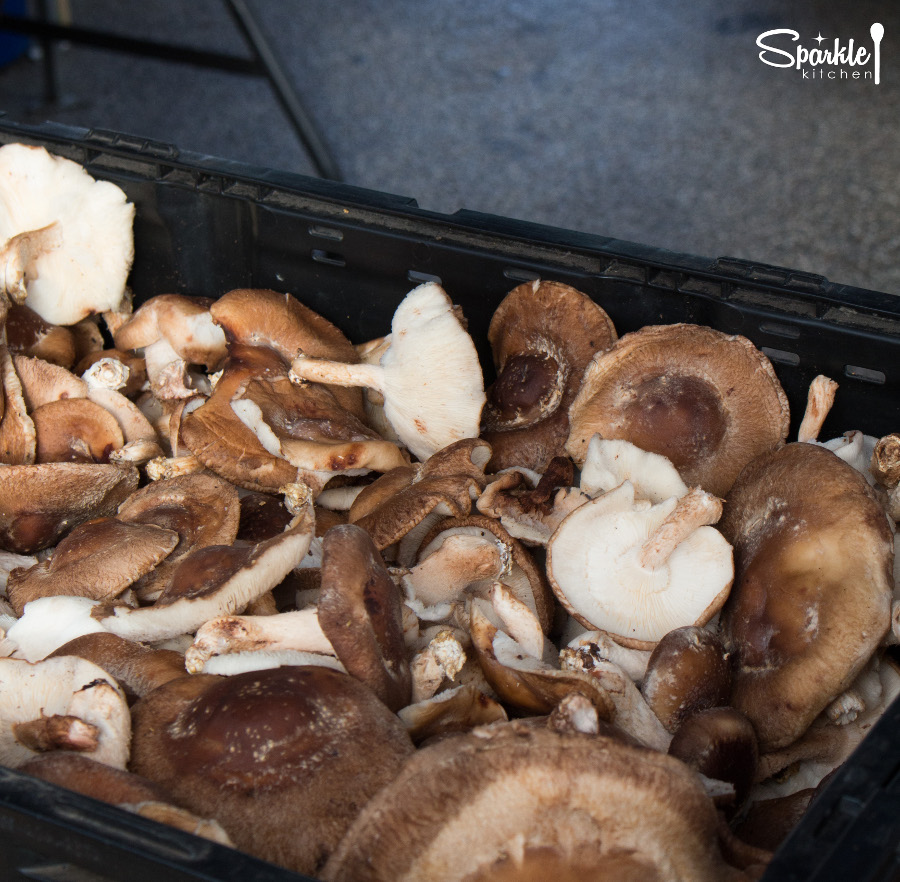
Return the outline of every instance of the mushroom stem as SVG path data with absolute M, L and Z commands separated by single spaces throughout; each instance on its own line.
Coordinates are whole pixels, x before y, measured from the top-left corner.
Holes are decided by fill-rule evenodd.
M 302 610 L 285 612 L 272 616 L 222 616 L 209 620 L 198 629 L 193 643 L 185 652 L 185 668 L 190 673 L 197 673 L 203 670 L 204 663 L 214 655 L 263 650 L 272 651 L 297 650 L 335 655 L 334 649 L 320 628 L 315 607 Z
M 641 566 L 648 569 L 655 569 L 665 564 L 672 552 L 682 541 L 699 527 L 716 523 L 721 516 L 723 508 L 722 500 L 698 487 L 694 487 L 684 496 L 679 499 L 673 511 L 642 545 L 639 554 L 639 561 Z
M 311 381 L 331 385 L 368 387 L 383 393 L 383 370 L 379 365 L 343 363 L 312 358 L 300 355 L 292 363 L 289 375 L 292 382 Z
M 807 405 L 798 433 L 798 441 L 805 442 L 815 441 L 833 404 L 838 385 L 835 381 L 823 375 L 819 375 L 814 378 L 809 387 Z
M 12 728 L 14 737 L 22 746 L 37 752 L 43 752 L 55 750 L 67 750 L 88 752 L 96 750 L 99 744 L 100 732 L 99 728 L 74 715 L 53 715 L 14 724 Z

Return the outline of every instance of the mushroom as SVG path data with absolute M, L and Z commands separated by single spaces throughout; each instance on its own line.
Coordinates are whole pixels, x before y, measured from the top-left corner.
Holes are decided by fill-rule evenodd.
M 234 845 L 216 821 L 200 818 L 173 804 L 164 789 L 139 775 L 98 762 L 84 755 L 58 752 L 36 756 L 18 770 L 24 773 L 58 786 L 104 802 L 224 845 Z
M 560 667 L 542 659 L 534 658 L 494 623 L 485 601 L 475 598 L 469 604 L 469 629 L 476 655 L 487 681 L 503 702 L 521 712 L 532 714 L 549 714 L 566 695 L 575 692 L 584 695 L 595 707 L 600 719 L 611 722 L 616 716 L 616 707 L 612 698 L 599 682 L 584 672 Z
M 137 469 L 130 465 L 79 463 L 50 463 L 40 465 L 4 467 L 0 473 L 0 546 L 16 553 L 28 554 L 53 546 L 62 535 L 75 526 L 91 518 L 114 515 L 119 504 L 137 487 L 139 476 Z
M 7 343 L 11 352 L 41 359 L 47 362 L 69 369 L 75 361 L 75 341 L 70 328 L 44 321 L 35 311 L 23 304 L 12 303 L 9 308 L 5 324 Z
M 597 354 L 586 369 L 580 390 L 569 411 L 571 428 L 565 451 L 580 465 L 584 462 L 589 441 L 598 432 L 604 439 L 626 439 L 643 450 L 667 456 L 688 486 L 698 486 L 718 496 L 724 496 L 740 471 L 754 456 L 783 444 L 789 429 L 789 404 L 769 360 L 748 339 L 696 325 L 677 324 L 645 327 L 622 337 L 606 351 Z
M 493 477 L 475 503 L 479 512 L 497 519 L 512 536 L 531 546 L 545 546 L 553 533 L 566 516 L 589 499 L 589 495 L 573 486 L 574 470 L 571 461 L 565 457 L 554 457 L 535 485 L 531 485 L 527 472 L 520 469 L 508 469 Z
M 676 759 L 605 736 L 558 732 L 513 722 L 483 728 L 420 749 L 362 811 L 321 873 L 326 882 L 408 882 L 415 879 L 472 880 L 555 879 L 566 881 L 593 878 L 635 879 L 748 880 L 753 876 L 738 869 L 713 805 L 697 775 Z M 756 851 L 753 856 L 764 865 L 769 853 Z
M 154 296 L 140 306 L 128 320 L 117 329 L 114 338 L 116 348 L 124 350 L 140 350 L 145 360 L 147 375 L 154 393 L 158 399 L 191 397 L 196 393 L 195 382 L 188 374 L 189 365 L 203 365 L 208 370 L 216 370 L 226 358 L 226 343 L 224 333 L 212 320 L 209 309 L 212 300 L 172 294 Z
M 155 601 L 168 585 L 178 564 L 193 550 L 213 545 L 231 546 L 237 536 L 241 509 L 236 488 L 216 475 L 205 473 L 196 473 L 159 480 L 145 486 L 128 497 L 117 509 L 117 518 L 127 523 L 140 524 L 152 524 L 177 532 L 178 542 L 169 555 L 135 584 L 134 588 L 139 598 L 145 601 Z M 280 528 L 286 527 L 291 516 L 283 506 L 279 504 L 286 517 Z
M 0 345 L 0 464 L 17 465 L 29 465 L 34 463 L 36 454 L 36 428 L 32 419 L 28 414 L 21 384 L 10 353 L 6 346 Z
M 412 684 L 403 633 L 400 594 L 369 535 L 359 526 L 348 524 L 333 527 L 322 537 L 321 588 L 317 606 L 319 624 L 349 674 L 366 683 L 386 706 L 395 711 L 409 704 Z
M 117 596 L 169 554 L 178 543 L 178 535 L 173 531 L 151 524 L 129 524 L 112 517 L 92 519 L 76 527 L 56 546 L 52 557 L 27 569 L 15 569 L 10 572 L 7 586 L 8 596 L 17 614 L 21 615 L 26 603 L 41 597 L 62 596 L 82 596 L 97 600 L 111 599 Z
M 616 641 L 632 648 L 651 649 L 669 630 L 689 624 L 704 625 L 718 612 L 728 595 L 734 574 L 731 547 L 712 525 L 721 514 L 721 501 L 696 487 L 680 499 L 673 498 L 657 504 L 635 504 L 633 485 L 626 481 L 620 487 L 594 499 L 572 512 L 560 525 L 547 545 L 547 575 L 554 593 L 569 613 L 587 628 L 607 631 Z
M 119 307 L 134 255 L 132 226 L 135 210 L 119 187 L 108 181 L 95 181 L 79 163 L 51 154 L 43 148 L 9 143 L 0 149 L 0 242 L 5 242 L 3 264 L 7 290 L 52 325 L 72 325 L 90 315 Z
M 65 368 L 40 358 L 34 358 L 15 354 L 12 359 L 13 365 L 21 386 L 22 395 L 28 412 L 32 412 L 47 402 L 62 399 L 86 397 L 88 390 L 87 384 L 80 378 Z
M 228 357 L 221 376 L 208 400 L 180 418 L 180 440 L 203 465 L 230 482 L 248 490 L 277 493 L 281 486 L 297 480 L 298 468 L 263 444 L 257 434 L 245 424 L 232 406 L 232 401 L 250 378 L 283 374 L 285 367 L 283 359 L 274 351 L 266 348 L 233 344 L 228 347 Z
M 436 452 L 424 464 L 399 467 L 379 477 L 359 493 L 349 511 L 349 520 L 367 531 L 381 553 L 403 540 L 405 547 L 398 561 L 402 565 L 411 565 L 424 534 L 444 517 L 466 517 L 485 484 L 484 468 L 490 456 L 490 446 L 477 439 L 464 439 Z
M 177 802 L 200 816 L 217 819 L 239 849 L 299 873 L 316 874 L 367 800 L 395 776 L 414 748 L 400 721 L 361 683 L 348 675 L 322 667 L 284 667 L 221 678 L 202 674 L 169 682 L 133 705 L 134 732 L 131 770 L 163 786 Z
M 434 696 L 407 706 L 398 711 L 398 716 L 416 745 L 453 734 L 468 731 L 477 727 L 507 720 L 507 714 L 502 705 L 471 685 L 460 685 L 441 692 Z M 588 706 L 593 710 L 593 705 L 585 699 Z
M 734 655 L 735 669 L 731 703 L 754 723 L 763 752 L 786 746 L 801 736 L 818 714 L 850 685 L 889 631 L 893 585 L 893 538 L 885 513 L 865 479 L 830 451 L 809 443 L 794 443 L 756 458 L 742 473 L 728 497 L 720 529 L 735 548 L 736 582 L 720 619 L 726 648 Z
M 202 624 L 215 616 L 239 612 L 249 603 L 280 583 L 307 552 L 314 528 L 311 495 L 307 490 L 305 502 L 301 503 L 288 528 L 281 534 L 252 546 L 207 546 L 194 550 L 179 563 L 166 590 L 153 606 L 135 609 L 115 604 L 96 609 L 93 615 L 106 630 L 141 642 L 158 641 L 196 631 Z
M 103 669 L 92 663 L 74 656 L 63 656 L 32 664 L 22 659 L 0 658 L 0 764 L 15 768 L 32 759 L 35 754 L 55 750 L 70 750 L 88 753 L 94 760 L 124 769 L 130 753 L 131 718 L 124 694 L 121 689 Z
M 222 329 L 230 345 L 261 347 L 273 350 L 288 364 L 301 352 L 310 357 L 354 364 L 360 361 L 356 349 L 336 326 L 289 294 L 265 289 L 235 289 L 218 298 L 210 308 L 211 317 Z M 360 389 L 331 386 L 330 390 L 339 406 L 360 420 L 366 419 Z
M 283 652 L 287 651 L 313 653 L 335 656 L 335 649 L 322 629 L 315 607 L 286 611 L 271 616 L 237 615 L 218 616 L 210 619 L 197 629 L 193 642 L 187 649 L 184 660 L 187 671 L 191 673 L 206 671 L 207 661 L 216 656 L 246 652 Z
M 577 393 L 586 367 L 596 352 L 606 350 L 616 339 L 616 331 L 607 313 L 586 295 L 567 285 L 558 282 L 537 280 L 517 286 L 505 297 L 492 316 L 488 335 L 498 376 L 487 392 L 487 401 L 482 418 L 482 437 L 491 444 L 494 453 L 488 470 L 495 471 L 512 467 L 524 467 L 543 472 L 552 458 L 562 454 L 569 434 L 569 407 Z
M 86 398 L 71 398 L 46 402 L 31 413 L 36 433 L 35 463 L 65 462 L 108 462 L 112 452 L 124 446 L 124 436 L 116 418 L 103 407 Z
M 688 492 L 688 488 L 670 460 L 661 454 L 643 450 L 629 441 L 606 439 L 598 434 L 591 438 L 581 470 L 579 487 L 582 492 L 593 497 L 613 489 L 627 480 L 634 486 L 636 499 L 646 499 L 658 503 L 672 497 L 680 498 Z
M 672 630 L 657 643 L 650 656 L 641 686 L 641 691 L 651 708 L 669 732 L 675 732 L 686 717 L 699 711 L 728 704 L 731 690 L 731 674 L 728 659 L 720 638 L 713 631 L 695 626 L 687 626 Z
M 93 663 L 107 671 L 122 689 L 129 703 L 176 677 L 186 675 L 184 661 L 181 654 L 173 650 L 154 648 L 102 631 L 75 637 L 47 655 L 48 659 L 57 656 L 77 656 Z
M 412 290 L 396 309 L 392 320 L 391 343 L 377 365 L 331 362 L 302 355 L 294 359 L 291 368 L 291 378 L 331 384 L 371 387 L 384 396 L 384 413 L 399 438 L 416 458 L 423 460 L 455 441 L 478 436 L 482 409 L 485 402 L 482 372 L 474 344 L 460 322 L 446 293 L 436 283 L 426 283 Z

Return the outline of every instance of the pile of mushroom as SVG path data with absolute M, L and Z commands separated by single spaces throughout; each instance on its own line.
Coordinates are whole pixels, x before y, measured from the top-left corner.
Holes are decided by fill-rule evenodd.
M 113 291 L 70 313 L 42 312 L 43 295 L 30 301 L 41 253 L 64 247 L 69 221 L 42 217 L 3 227 L 10 255 L 0 378 L 0 714 L 4 762 L 85 792 L 91 762 L 116 767 L 104 797 L 118 805 L 165 805 L 143 812 L 325 880 L 568 878 L 755 879 L 825 778 L 844 760 L 900 688 L 889 646 L 900 641 L 894 535 L 900 511 L 900 444 L 895 436 L 815 440 L 836 386 L 817 379 L 799 440 L 789 442 L 788 402 L 766 357 L 746 339 L 687 324 L 642 328 L 619 337 L 608 315 L 586 295 L 558 282 L 529 282 L 509 293 L 490 326 L 498 377 L 488 388 L 461 310 L 432 282 L 408 292 L 381 338 L 355 343 L 289 293 L 239 288 L 213 300 L 163 292 L 132 309 L 121 273 Z

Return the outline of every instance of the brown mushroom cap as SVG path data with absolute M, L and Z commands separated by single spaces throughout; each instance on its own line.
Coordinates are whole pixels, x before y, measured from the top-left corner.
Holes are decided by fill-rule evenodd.
M 40 597 L 64 596 L 82 596 L 100 600 L 115 597 L 169 554 L 178 542 L 178 534 L 155 525 L 128 524 L 115 518 L 95 518 L 76 527 L 57 545 L 51 558 L 26 569 L 18 568 L 11 571 L 7 586 L 9 600 L 19 616 L 25 604 Z
M 602 871 L 626 869 L 634 879 L 637 866 L 643 871 L 642 879 L 724 880 L 742 878 L 727 862 L 720 847 L 716 811 L 695 774 L 675 759 L 604 736 L 559 734 L 548 729 L 507 723 L 448 739 L 418 751 L 405 765 L 399 775 L 370 801 L 333 855 L 322 875 L 327 882 L 406 882 L 417 878 L 450 880 L 512 878 L 511 868 L 571 864 L 585 872 L 581 878 L 607 878 Z
M 221 678 L 199 675 L 174 680 L 145 697 L 133 706 L 134 732 L 131 769 L 166 788 L 178 802 L 201 816 L 217 818 L 239 849 L 299 872 L 317 873 L 365 802 L 397 773 L 414 748 L 400 721 L 358 680 L 328 668 L 307 666 L 278 668 Z
M 387 570 L 377 549 L 366 531 L 355 525 L 348 524 L 332 528 L 324 536 L 322 545 L 321 590 L 317 604 L 318 621 L 348 673 L 367 684 L 390 709 L 396 711 L 410 702 L 412 683 L 403 632 L 400 592 Z
M 253 377 L 278 375 L 285 371 L 284 362 L 276 352 L 265 348 L 231 344 L 223 372 L 210 398 L 203 404 L 183 417 L 180 428 L 182 443 L 209 469 L 232 483 L 249 490 L 277 493 L 281 487 L 296 480 L 298 470 L 285 459 L 269 452 L 253 432 L 244 424 L 231 407 L 231 400 L 247 380 Z
M 75 655 L 92 662 L 107 671 L 122 688 L 128 700 L 132 702 L 173 678 L 187 675 L 183 655 L 177 651 L 166 649 L 156 649 L 107 632 L 96 632 L 77 637 L 67 642 L 48 656 Z
M 543 471 L 552 458 L 563 453 L 569 430 L 568 409 L 578 390 L 586 366 L 597 352 L 607 349 L 616 339 L 616 331 L 608 315 L 586 295 L 560 282 L 536 281 L 522 284 L 511 291 L 494 312 L 488 333 L 498 377 L 487 391 L 487 401 L 482 417 L 482 435 L 493 447 L 493 455 L 487 470 L 494 471 L 517 466 Z
M 685 718 L 696 711 L 727 704 L 732 690 L 730 668 L 722 642 L 718 635 L 708 629 L 695 626 L 687 626 L 670 631 L 657 644 L 652 651 L 641 686 L 644 698 L 669 732 L 674 732 Z
M 51 324 L 40 317 L 36 312 L 26 305 L 12 303 L 6 318 L 6 327 L 7 341 L 10 351 L 28 356 L 40 358 L 48 362 L 67 368 L 71 367 L 75 359 L 75 343 L 71 330 L 64 326 Z
M 289 294 L 263 289 L 235 289 L 218 298 L 210 308 L 213 320 L 222 328 L 229 343 L 273 349 L 289 362 L 301 352 L 309 357 L 356 364 L 360 357 L 352 344 L 336 326 Z M 330 389 L 340 405 L 361 420 L 365 420 L 361 389 L 334 386 Z
M 36 465 L 4 467 L 0 472 L 0 548 L 26 555 L 51 546 L 69 529 L 91 518 L 114 515 L 119 504 L 138 486 L 139 474 L 135 467 L 128 465 L 81 463 L 51 463 Z
M 23 397 L 28 411 L 32 412 L 44 404 L 53 400 L 86 397 L 88 390 L 87 384 L 79 377 L 65 368 L 40 358 L 13 355 L 13 363 L 21 384 Z
M 86 398 L 70 398 L 46 402 L 32 412 L 31 417 L 34 423 L 36 434 L 36 463 L 63 462 L 107 462 L 112 452 L 122 447 L 124 443 L 124 437 L 116 417 L 102 406 Z
M 717 496 L 724 496 L 742 468 L 755 456 L 782 444 L 789 431 L 788 401 L 769 361 L 748 339 L 696 325 L 678 324 L 646 327 L 622 337 L 610 349 L 595 356 L 585 372 L 580 392 L 570 408 L 571 431 L 565 449 L 580 466 L 592 436 L 598 432 L 603 438 L 628 440 L 642 449 L 669 457 L 688 486 L 698 485 Z
M 237 536 L 241 508 L 236 487 L 215 475 L 207 473 L 196 473 L 156 481 L 135 492 L 118 508 L 117 517 L 124 522 L 138 524 L 153 524 L 177 532 L 179 539 L 171 554 L 134 587 L 140 596 L 153 598 L 164 590 L 181 560 L 194 549 L 212 545 L 231 545 Z M 290 519 L 289 514 L 282 525 L 282 530 Z
M 763 752 L 785 746 L 798 738 L 821 711 L 855 679 L 889 629 L 893 574 L 893 540 L 885 513 L 863 476 L 830 451 L 809 443 L 793 443 L 757 458 L 744 470 L 728 497 L 719 527 L 735 548 L 736 577 L 732 593 L 722 612 L 722 631 L 726 647 L 734 654 L 736 664 L 731 704 L 748 716 L 756 727 Z

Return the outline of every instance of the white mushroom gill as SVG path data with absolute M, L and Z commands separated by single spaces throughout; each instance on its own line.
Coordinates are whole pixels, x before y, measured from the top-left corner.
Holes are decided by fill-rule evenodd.
M 391 343 L 377 365 L 330 362 L 301 356 L 292 363 L 291 378 L 296 381 L 307 380 L 331 384 L 372 387 L 384 395 L 384 414 L 403 444 L 419 459 L 424 461 L 436 451 L 456 441 L 478 436 L 485 399 L 483 376 L 474 343 L 457 318 L 451 300 L 441 287 L 432 282 L 414 288 L 396 309 L 392 322 Z
M 558 596 L 583 623 L 637 643 L 654 643 L 670 630 L 687 624 L 703 623 L 721 607 L 734 576 L 731 547 L 716 529 L 706 526 L 696 527 L 685 536 L 664 534 L 673 532 L 671 515 L 681 503 L 673 498 L 642 511 L 627 507 L 631 492 L 627 484 L 584 505 L 565 518 L 549 544 L 548 574 Z

